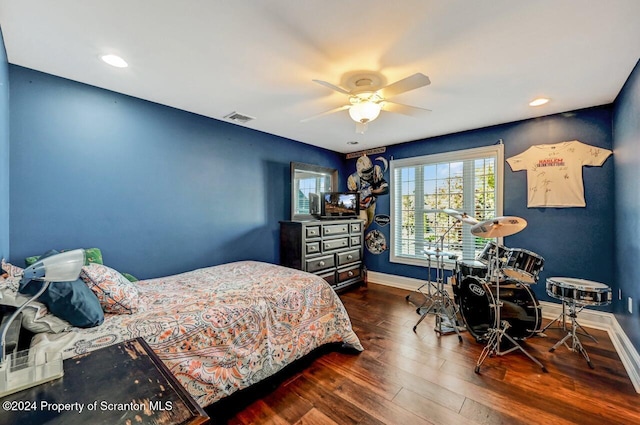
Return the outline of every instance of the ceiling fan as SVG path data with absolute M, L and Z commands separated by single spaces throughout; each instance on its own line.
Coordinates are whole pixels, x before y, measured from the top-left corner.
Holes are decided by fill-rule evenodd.
M 305 122 L 340 111 L 349 110 L 349 114 L 356 123 L 356 133 L 362 133 L 366 132 L 367 124 L 377 118 L 381 111 L 392 112 L 412 116 L 416 116 L 432 111 L 428 109 L 392 102 L 390 98 L 405 92 L 429 85 L 430 78 L 420 72 L 378 89 L 380 78 L 377 74 L 362 73 L 353 75 L 346 84 L 351 90 L 346 89 L 322 80 L 311 80 L 316 83 L 348 96 L 349 104 L 344 105 L 304 119 L 300 122 Z

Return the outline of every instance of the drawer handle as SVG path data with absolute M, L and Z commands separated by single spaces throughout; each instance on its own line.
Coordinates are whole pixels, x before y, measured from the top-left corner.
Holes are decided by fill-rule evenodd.
M 348 274 L 349 277 L 352 277 L 354 275 L 353 271 L 349 271 Z
M 320 266 L 324 266 L 325 264 L 325 262 L 323 261 L 321 261 L 317 264 Z
M 353 259 L 353 256 L 352 255 L 348 255 L 347 258 L 349 260 Z
M 347 244 L 347 241 L 342 241 L 342 244 L 343 246 Z

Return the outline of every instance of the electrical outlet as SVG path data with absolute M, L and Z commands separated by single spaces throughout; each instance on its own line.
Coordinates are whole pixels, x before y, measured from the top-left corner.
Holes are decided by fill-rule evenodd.
M 631 315 L 633 312 L 633 301 L 631 297 L 628 297 L 628 311 Z

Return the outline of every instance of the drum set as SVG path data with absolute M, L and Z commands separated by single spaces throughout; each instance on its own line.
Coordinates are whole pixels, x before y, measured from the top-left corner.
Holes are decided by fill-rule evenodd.
M 529 250 L 518 248 L 508 248 L 490 240 L 475 260 L 457 260 L 457 256 L 444 251 L 443 242 L 447 233 L 457 224 L 464 223 L 472 226 L 470 230 L 474 236 L 490 239 L 512 235 L 524 229 L 528 224 L 523 218 L 511 216 L 500 217 L 480 222 L 465 213 L 450 209 L 440 210 L 456 220 L 437 240 L 435 249 L 425 250 L 429 272 L 428 281 L 414 291 L 423 295 L 425 300 L 416 308 L 420 318 L 413 328 L 413 332 L 430 312 L 436 316 L 436 332 L 441 335 L 455 332 L 461 342 L 460 329 L 466 329 L 480 343 L 486 344 L 476 363 L 475 372 L 479 374 L 480 368 L 487 357 L 500 356 L 519 350 L 546 373 L 546 367 L 522 347 L 519 342 L 533 336 L 540 335 L 554 323 L 559 322 L 568 333 L 548 351 L 553 351 L 563 344 L 570 350 L 582 353 L 591 369 L 593 365 L 577 336 L 577 331 L 596 341 L 577 321 L 577 315 L 586 305 L 604 305 L 611 301 L 610 289 L 605 284 L 570 278 L 547 278 L 547 294 L 562 301 L 562 314 L 543 329 L 541 307 L 529 285 L 538 283 L 539 275 L 544 267 L 544 258 Z M 455 271 L 451 279 L 453 292 L 453 299 L 444 288 L 445 262 L 446 258 L 455 260 Z M 465 326 L 459 326 L 458 313 L 464 322 Z M 566 326 L 567 316 L 571 322 L 570 330 Z M 435 268 L 435 280 L 432 281 L 432 268 Z M 412 303 L 412 293 L 405 298 Z M 571 339 L 571 347 L 566 343 Z

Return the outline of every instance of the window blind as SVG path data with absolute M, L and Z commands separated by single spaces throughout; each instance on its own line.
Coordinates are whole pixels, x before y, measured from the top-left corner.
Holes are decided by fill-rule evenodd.
M 480 253 L 489 239 L 475 237 L 470 231 L 472 225 L 460 222 L 442 211 L 446 208 L 464 212 L 481 221 L 502 215 L 503 171 L 504 167 L 503 148 L 502 144 L 492 146 L 390 161 L 391 184 L 390 188 L 391 210 L 391 262 L 424 265 L 426 258 L 424 251 L 439 248 L 456 256 L 458 260 L 472 260 Z M 444 259 L 446 263 L 453 264 L 455 260 Z

